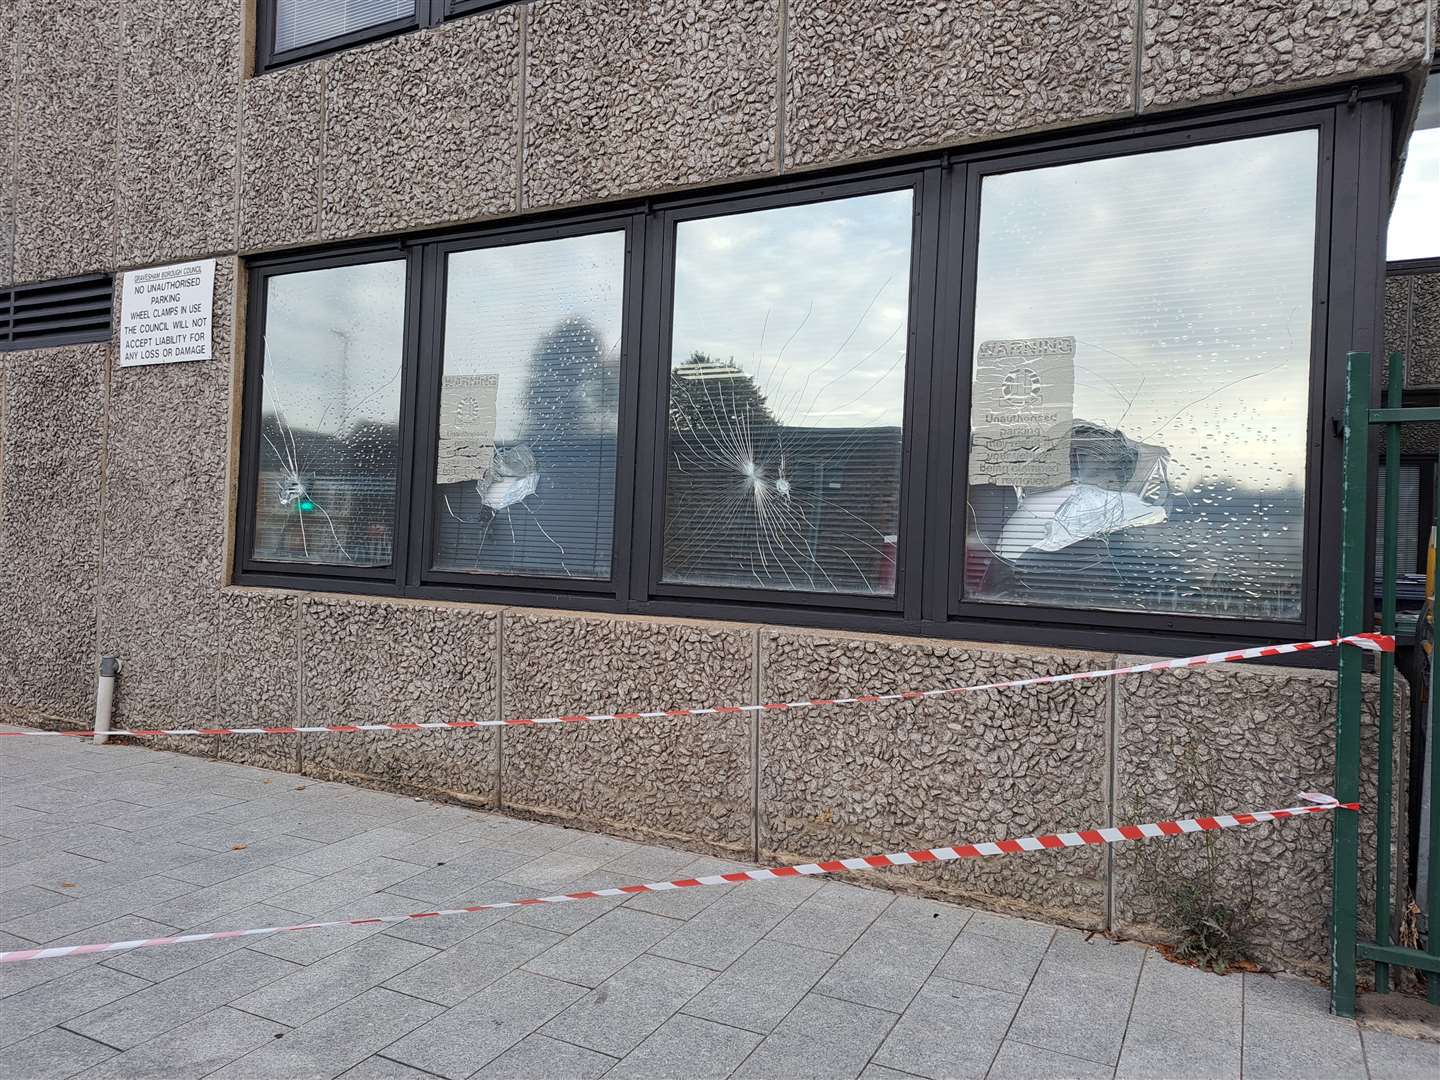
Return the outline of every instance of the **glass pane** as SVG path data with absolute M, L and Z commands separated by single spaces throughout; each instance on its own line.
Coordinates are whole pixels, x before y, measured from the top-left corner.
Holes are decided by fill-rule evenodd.
M 912 194 L 906 190 L 685 222 L 677 225 L 663 575 L 667 582 L 818 592 L 894 595 L 912 232 Z
M 445 337 L 435 484 L 433 566 L 440 570 L 606 579 L 611 567 L 625 261 L 624 232 L 607 233 L 463 252 L 449 256 Z
M 383 566 L 391 563 L 399 450 L 398 423 L 402 379 L 406 270 L 403 259 L 274 276 L 268 280 L 254 557 L 261 560 L 338 565 Z
M 1070 607 L 1283 619 L 1299 617 L 1316 211 L 1317 133 L 1304 131 L 986 177 L 983 183 L 977 272 L 965 594 L 973 599 Z
M 1415 128 L 1409 140 L 1399 186 L 1388 229 L 1387 259 L 1392 261 L 1440 257 L 1440 73 L 1431 73 L 1425 88 Z
M 358 30 L 414 15 L 416 0 L 276 0 L 275 49 L 277 53 L 322 41 Z

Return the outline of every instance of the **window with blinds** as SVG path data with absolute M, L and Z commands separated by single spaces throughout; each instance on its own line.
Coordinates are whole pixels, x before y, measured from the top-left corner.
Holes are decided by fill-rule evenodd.
M 433 511 L 433 568 L 444 571 L 586 579 L 608 579 L 612 561 L 626 238 L 621 230 L 458 252 L 448 255 L 443 364 L 441 375 Z
M 965 594 L 970 599 L 1020 604 L 1277 619 L 1300 616 L 1316 220 L 1317 132 L 1300 131 L 987 176 L 981 191 L 975 310 Z
M 685 221 L 676 231 L 663 553 L 665 582 L 794 591 L 893 595 L 895 589 L 913 214 L 911 189 Z
M 415 17 L 417 0 L 274 0 L 274 37 L 273 52 L 279 54 L 359 31 Z

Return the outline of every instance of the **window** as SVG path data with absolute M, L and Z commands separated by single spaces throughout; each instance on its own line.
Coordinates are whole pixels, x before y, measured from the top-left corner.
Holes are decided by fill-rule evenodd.
M 414 19 L 417 0 L 275 0 L 275 52 L 281 53 L 393 22 Z
M 391 260 L 271 276 L 265 284 L 264 354 L 252 555 L 258 561 L 352 567 L 384 567 L 392 564 L 396 510 L 406 275 L 405 261 Z
M 1432 72 L 1425 87 L 1414 130 L 1409 140 L 1397 193 L 1390 217 L 1388 233 L 1387 258 L 1392 262 L 1420 259 L 1440 259 L 1440 72 Z
M 987 176 L 981 190 L 971 401 L 965 593 L 971 599 L 1120 610 L 1294 620 L 1300 615 L 1314 275 L 1317 132 L 1310 130 Z
M 1355 117 L 1383 126 L 1384 99 L 1366 99 L 1352 112 L 1339 92 L 1230 120 L 1160 117 L 1127 134 L 1087 134 L 576 211 L 309 253 L 270 254 L 252 260 L 236 577 L 241 583 L 668 615 L 769 621 L 1138 651 L 1331 632 L 1333 599 L 1323 589 L 1338 543 L 1337 494 L 1323 485 L 1339 454 L 1329 421 L 1344 405 L 1338 366 L 1368 318 L 1353 268 L 1380 263 L 1379 197 Z
M 261 71 L 410 30 L 438 25 L 448 18 L 503 6 L 515 0 L 257 0 L 257 68 Z
M 664 582 L 803 591 L 891 595 L 895 587 L 913 221 L 912 191 L 903 190 L 684 221 L 677 225 L 670 373 L 663 574 Z
M 610 232 L 456 252 L 448 256 L 445 329 L 434 478 L 434 569 L 458 572 L 606 579 L 611 573 L 625 275 L 625 233 Z

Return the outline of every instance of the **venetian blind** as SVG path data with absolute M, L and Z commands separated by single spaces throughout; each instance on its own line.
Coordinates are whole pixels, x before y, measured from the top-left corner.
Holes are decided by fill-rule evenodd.
M 414 15 L 416 0 L 277 0 L 274 50 L 277 54 L 356 31 Z

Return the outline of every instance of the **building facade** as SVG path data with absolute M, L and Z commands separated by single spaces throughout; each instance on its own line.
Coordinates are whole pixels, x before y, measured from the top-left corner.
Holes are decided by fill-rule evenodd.
M 1339 417 L 1346 351 L 1405 347 L 1415 395 L 1440 388 L 1440 248 L 1386 270 L 1386 227 L 1434 52 L 1434 0 L 1066 0 L 1052 5 L 861 0 L 193 1 L 157 7 L 123 0 L 0 0 L 0 296 L 8 292 L 0 474 L 0 705 L 10 720 L 88 725 L 98 656 L 122 659 L 115 724 L 150 728 L 478 719 L 746 703 L 973 683 L 1333 634 L 1339 529 Z M 1277 805 L 1333 776 L 1333 670 L 1228 667 L 857 709 L 478 731 L 171 739 L 193 753 L 456 799 L 751 861 L 892 850 L 1184 813 Z M 1158 870 L 1143 853 L 1086 849 L 885 876 L 881 882 L 1138 936 L 1164 934 L 1156 881 L 1201 854 L 1178 844 L 1179 864 Z M 1327 831 L 1304 826 L 1223 838 L 1226 878 L 1258 898 L 1265 955 L 1296 969 L 1325 969 Z M 215 264 L 206 359 L 172 364 L 121 354 L 124 293 L 154 267 Z

